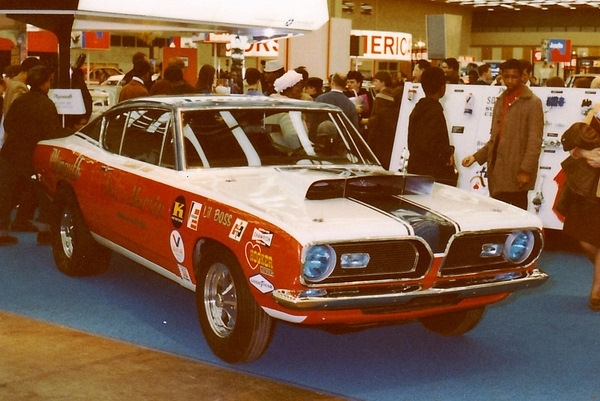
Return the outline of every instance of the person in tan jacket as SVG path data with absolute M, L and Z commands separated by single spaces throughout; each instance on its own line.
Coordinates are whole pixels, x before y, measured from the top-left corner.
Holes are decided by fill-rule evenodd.
M 542 102 L 523 82 L 524 67 L 517 59 L 511 59 L 501 65 L 502 76 L 506 89 L 495 102 L 493 111 L 490 140 L 480 149 L 462 160 L 462 166 L 469 167 L 476 161 L 481 165 L 487 162 L 489 191 L 492 197 L 521 208 L 527 210 L 528 200 L 528 191 L 533 189 L 537 178 L 538 165 L 543 137 L 544 118 Z

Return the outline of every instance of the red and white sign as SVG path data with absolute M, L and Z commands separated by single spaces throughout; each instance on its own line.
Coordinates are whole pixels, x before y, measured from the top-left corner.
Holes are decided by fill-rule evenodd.
M 278 57 L 278 43 L 275 39 L 270 41 L 261 42 L 253 43 L 249 43 L 245 49 L 244 54 L 245 57 Z M 231 57 L 231 45 L 230 43 L 226 45 L 226 55 Z
M 374 31 L 352 30 L 351 35 L 361 36 L 363 53 L 362 58 L 372 59 L 395 60 L 400 60 L 411 61 L 412 53 L 412 35 L 408 33 L 379 31 Z

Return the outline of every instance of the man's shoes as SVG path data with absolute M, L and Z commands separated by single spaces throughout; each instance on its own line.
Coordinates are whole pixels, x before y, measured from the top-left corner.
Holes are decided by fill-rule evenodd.
M 13 236 L 7 235 L 3 235 L 1 236 L 0 237 L 0 246 L 6 246 L 11 245 L 18 244 L 18 238 Z
M 37 232 L 38 230 L 36 226 L 31 222 L 27 220 L 14 220 L 11 226 L 11 231 L 16 232 Z
M 39 231 L 37 237 L 37 244 L 40 245 L 50 245 L 51 243 L 51 236 L 49 231 Z
M 590 309 L 597 312 L 600 312 L 600 297 L 590 297 L 589 304 Z

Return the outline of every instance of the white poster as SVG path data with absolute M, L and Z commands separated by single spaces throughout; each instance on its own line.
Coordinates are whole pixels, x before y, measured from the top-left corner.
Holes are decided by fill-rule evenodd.
M 542 101 L 545 116 L 544 137 L 539 165 L 538 179 L 534 190 L 530 192 L 529 211 L 538 215 L 546 228 L 562 229 L 562 222 L 552 209 L 558 188 L 555 178 L 560 170 L 560 163 L 569 155 L 560 146 L 560 136 L 572 124 L 582 120 L 595 103 L 600 103 L 600 89 L 533 87 L 533 91 Z M 447 85 L 446 94 L 441 100 L 446 118 L 451 144 L 455 146 L 455 158 L 459 175 L 458 187 L 466 190 L 488 195 L 486 166 L 475 163 L 469 168 L 461 167 L 460 161 L 483 146 L 489 138 L 493 105 L 505 87 L 478 85 Z M 406 147 L 409 116 L 418 100 L 425 96 L 419 84 L 407 83 L 405 86 L 390 167 L 391 171 L 401 171 L 409 155 Z
M 80 89 L 51 89 L 48 94 L 48 96 L 55 104 L 58 114 L 63 115 L 81 115 L 86 113 L 85 107 L 81 91 Z

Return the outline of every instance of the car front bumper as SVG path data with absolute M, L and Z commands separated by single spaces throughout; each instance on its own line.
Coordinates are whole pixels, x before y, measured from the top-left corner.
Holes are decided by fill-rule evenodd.
M 379 291 L 350 288 L 341 290 L 317 289 L 310 289 L 303 291 L 295 291 L 279 289 L 272 292 L 272 296 L 277 303 L 291 310 L 317 310 L 372 309 L 390 308 L 396 311 L 405 309 L 409 310 L 424 307 L 430 307 L 456 304 L 465 299 L 498 294 L 508 293 L 537 287 L 543 284 L 549 277 L 546 273 L 537 269 L 523 272 L 499 274 L 482 278 L 474 278 L 445 281 L 431 288 L 423 289 L 419 284 L 398 284 L 394 286 L 390 285 Z

